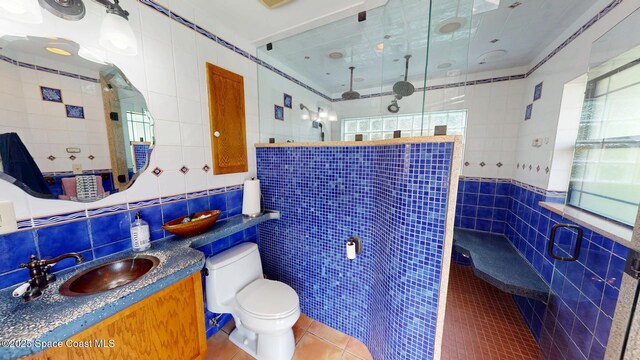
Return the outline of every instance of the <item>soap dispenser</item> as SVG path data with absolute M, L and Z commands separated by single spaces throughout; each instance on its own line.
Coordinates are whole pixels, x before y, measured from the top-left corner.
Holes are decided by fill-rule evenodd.
M 147 250 L 151 247 L 149 226 L 148 223 L 142 220 L 140 212 L 136 212 L 135 219 L 131 226 L 131 231 L 130 229 L 132 245 L 132 250 L 138 252 Z

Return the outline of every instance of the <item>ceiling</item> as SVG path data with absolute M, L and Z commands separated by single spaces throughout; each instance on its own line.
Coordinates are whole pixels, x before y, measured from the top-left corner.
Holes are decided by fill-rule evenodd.
M 388 0 L 387 5 L 368 11 L 366 22 L 359 23 L 355 15 L 273 42 L 273 50 L 267 52 L 264 47 L 259 48 L 258 55 L 265 60 L 275 59 L 274 63 L 281 63 L 310 80 L 322 91 L 337 96 L 349 87 L 349 66 L 356 66 L 354 89 L 367 89 L 361 93 L 369 93 L 389 90 L 393 83 L 401 79 L 404 71 L 404 54 L 412 54 L 409 73 L 410 80 L 421 82 L 424 76 L 427 47 L 429 43 L 429 79 L 527 65 L 574 22 L 596 4 L 603 8 L 610 0 L 518 0 L 521 4 L 513 9 L 509 7 L 517 0 L 501 0 L 497 9 L 473 14 L 479 2 L 496 3 L 496 0 L 452 0 L 433 0 L 431 19 L 431 40 L 427 41 L 429 10 L 429 0 Z M 461 18 L 463 23 L 460 29 L 452 33 L 442 33 L 438 30 L 446 19 Z M 506 50 L 505 55 L 481 64 L 479 58 L 486 53 L 495 50 Z M 345 55 L 342 59 L 336 60 L 328 58 L 329 51 L 341 49 Z M 375 48 L 382 42 L 384 46 L 383 52 Z M 254 31 L 263 25 L 254 25 Z
M 269 42 L 279 40 L 298 33 L 324 25 L 348 16 L 355 15 L 359 12 L 369 10 L 384 5 L 388 0 L 293 0 L 274 9 L 267 9 L 259 0 L 187 0 L 197 9 L 216 14 L 217 20 L 243 38 L 258 46 L 263 45 Z

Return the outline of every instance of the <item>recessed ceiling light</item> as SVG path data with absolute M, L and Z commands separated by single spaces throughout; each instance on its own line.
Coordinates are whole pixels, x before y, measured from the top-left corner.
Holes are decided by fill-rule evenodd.
M 382 52 L 384 49 L 384 43 L 380 43 L 375 46 L 375 51 L 378 52 Z
M 466 19 L 464 18 L 459 17 L 456 17 L 445 20 L 438 24 L 438 31 L 442 34 L 447 34 L 452 33 L 462 28 L 466 23 Z
M 335 50 L 330 50 L 329 54 L 328 52 L 328 57 L 335 60 L 342 59 L 345 55 L 345 54 L 344 50 L 340 49 L 333 49 Z
M 522 3 L 517 1 L 512 4 L 508 6 L 509 8 L 514 9 L 519 6 L 523 4 Z
M 397 59 L 393 59 L 393 62 L 397 62 L 400 60 L 396 58 Z
M 499 40 L 500 42 L 500 40 L 496 38 L 496 39 L 491 40 L 490 43 L 497 43 Z
M 330 75 L 332 73 L 327 72 L 326 75 Z
M 480 64 L 484 64 L 488 62 L 491 62 L 496 61 L 506 56 L 507 52 L 506 50 L 494 50 L 496 51 L 491 51 L 481 55 L 477 58 L 478 63 Z
M 307 60 L 311 59 L 310 58 L 310 56 L 305 56 L 304 58 Z
M 45 49 L 48 51 L 57 55 L 66 56 L 71 56 L 71 53 L 65 50 L 59 48 L 53 47 L 46 47 Z
M 391 37 L 391 35 L 386 35 L 385 34 L 384 39 L 390 39 Z
M 450 61 L 447 61 L 437 65 L 437 68 L 440 69 L 445 69 L 449 68 L 454 64 Z
M 357 77 L 352 80 L 355 82 L 363 82 L 365 79 L 361 77 Z

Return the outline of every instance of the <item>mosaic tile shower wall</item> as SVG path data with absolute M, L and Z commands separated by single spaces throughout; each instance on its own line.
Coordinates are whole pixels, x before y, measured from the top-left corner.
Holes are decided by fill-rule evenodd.
M 460 182 L 455 226 L 504 234 L 547 283 L 551 286 L 552 292 L 548 305 L 525 298 L 513 296 L 516 303 L 547 358 L 570 359 L 603 359 L 617 299 L 628 248 L 583 227 L 584 235 L 579 258 L 574 262 L 555 261 L 547 253 L 550 230 L 553 225 L 559 223 L 575 224 L 569 220 L 541 207 L 539 201 L 563 202 L 562 194 L 548 192 L 509 180 L 491 179 L 463 179 Z M 556 251 L 568 254 L 573 247 L 573 237 L 566 233 L 560 237 Z M 506 209 L 503 232 L 498 231 L 500 226 L 494 229 L 495 214 Z M 488 223 L 486 213 L 493 213 L 493 218 Z M 493 184 L 497 184 L 495 194 L 491 197 Z
M 362 340 L 376 358 L 413 359 L 433 357 L 438 297 L 446 218 L 446 205 L 453 143 L 433 144 L 390 145 L 388 146 L 257 148 L 258 176 L 261 180 L 265 207 L 282 211 L 280 221 L 259 224 L 258 238 L 266 275 L 291 285 L 299 294 L 303 313 Z M 354 262 L 346 259 L 345 243 L 351 234 L 363 238 L 364 251 Z

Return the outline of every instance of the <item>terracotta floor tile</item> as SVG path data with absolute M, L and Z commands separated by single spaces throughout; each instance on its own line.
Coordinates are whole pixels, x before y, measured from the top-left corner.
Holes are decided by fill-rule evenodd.
M 307 330 L 310 325 L 314 320 L 310 318 L 304 314 L 301 313 L 301 314 L 295 325 L 299 326 L 301 329 L 306 330 Z
M 366 346 L 362 342 L 357 339 L 350 337 L 345 350 L 350 353 L 356 356 L 357 358 L 365 360 L 371 360 L 373 359 Z
M 540 351 L 538 345 L 509 294 L 505 293 L 476 277 L 470 267 L 452 263 L 451 268 L 443 339 L 442 358 L 452 360 L 499 360 L 503 359 L 514 360 L 540 360 Z
M 303 337 L 306 332 L 304 329 L 296 324 L 292 327 L 292 328 L 296 345 L 302 337 Z
M 360 358 L 350 353 L 345 351 L 342 356 L 342 360 L 361 360 Z
M 235 322 L 233 318 L 221 329 L 221 330 L 227 334 L 230 334 L 235 328 Z
M 309 326 L 307 331 L 320 337 L 339 347 L 341 349 L 345 349 L 350 337 L 343 333 L 319 322 L 313 321 Z
M 207 352 L 204 359 L 209 360 L 229 360 L 233 358 L 240 350 L 237 346 L 230 341 L 227 334 L 221 331 L 219 331 L 210 338 L 207 342 Z
M 254 358 L 245 352 L 241 350 L 230 360 L 255 360 Z
M 339 360 L 342 358 L 343 350 L 332 344 L 310 333 L 306 333 L 296 346 L 296 350 L 292 360 Z

